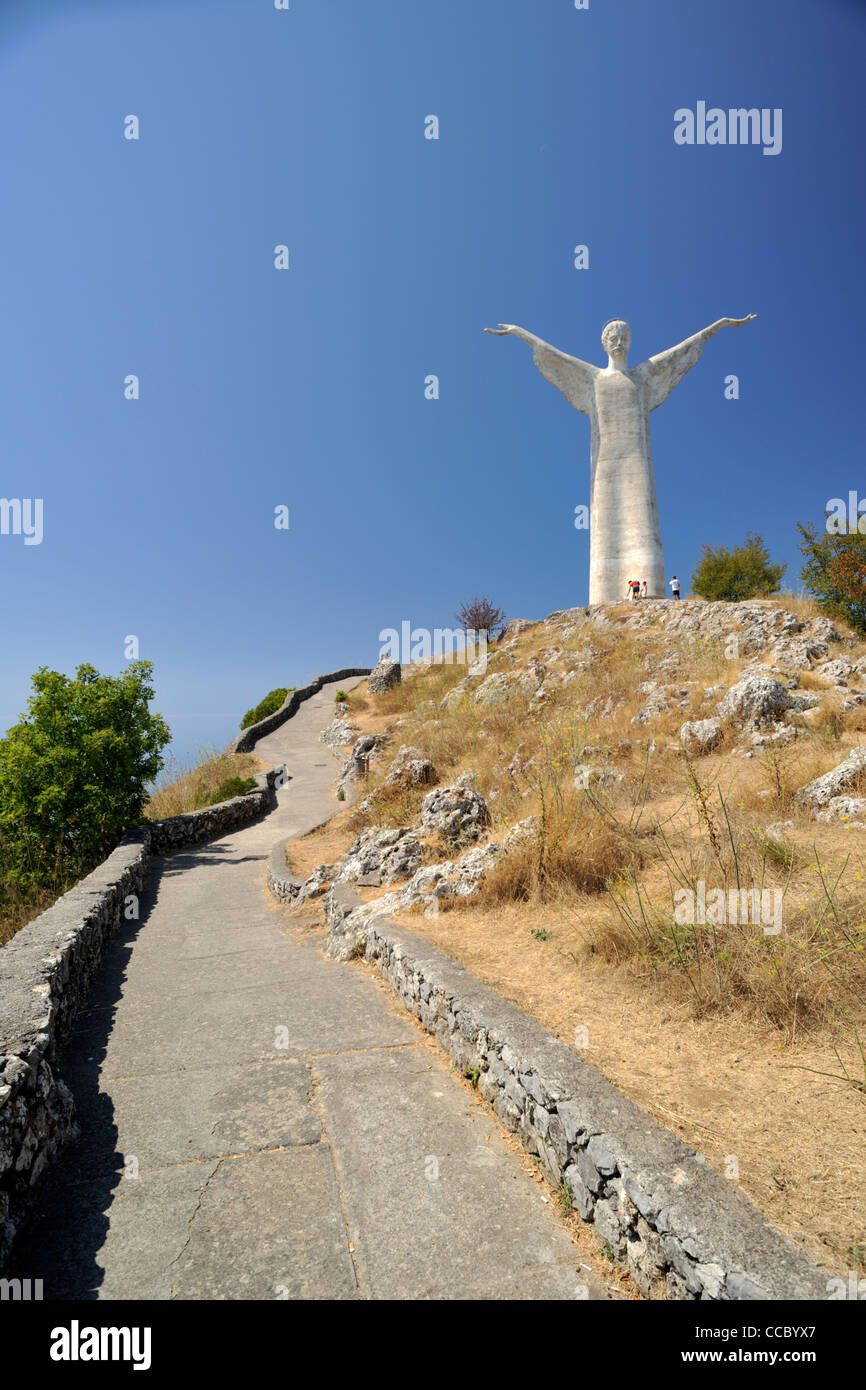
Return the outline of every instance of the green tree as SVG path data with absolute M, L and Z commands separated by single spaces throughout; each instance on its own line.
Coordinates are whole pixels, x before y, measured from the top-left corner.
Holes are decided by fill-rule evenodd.
M 777 592 L 786 568 L 785 564 L 773 566 L 766 546 L 761 536 L 753 533 L 747 533 L 744 543 L 730 551 L 723 546 L 704 545 L 701 559 L 691 578 L 692 591 L 704 599 L 736 602 Z
M 104 676 L 87 663 L 77 668 L 74 680 L 43 667 L 36 673 L 26 715 L 0 742 L 0 897 L 26 898 L 49 887 L 59 892 L 93 867 L 113 848 L 123 833 L 140 822 L 148 787 L 162 766 L 161 753 L 171 736 L 163 718 L 150 712 L 152 664 L 136 661 L 117 677 Z
M 828 615 L 847 622 L 859 631 L 866 632 L 866 535 L 859 532 L 841 533 L 816 532 L 814 526 L 797 523 L 801 538 L 798 548 L 806 561 L 801 571 L 801 578 L 805 591 L 814 598 Z
M 295 687 L 273 689 L 259 704 L 246 712 L 240 726 L 243 730 L 258 722 L 279 709 L 285 701 L 288 695 Z

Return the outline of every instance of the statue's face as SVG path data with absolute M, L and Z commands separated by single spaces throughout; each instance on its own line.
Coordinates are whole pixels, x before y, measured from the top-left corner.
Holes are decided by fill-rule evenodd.
M 602 335 L 602 346 L 609 356 L 615 358 L 627 358 L 631 340 L 631 334 L 629 326 L 625 321 L 615 320 L 605 326 Z

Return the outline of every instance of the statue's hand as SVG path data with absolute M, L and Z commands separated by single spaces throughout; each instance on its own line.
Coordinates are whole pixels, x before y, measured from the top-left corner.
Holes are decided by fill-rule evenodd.
M 743 318 L 737 319 L 730 318 L 726 320 L 726 326 L 740 326 L 748 323 L 754 320 L 758 316 L 755 314 L 751 314 Z
M 497 329 L 484 328 L 483 332 L 500 336 L 513 334 L 519 332 L 518 327 L 514 325 L 500 324 Z

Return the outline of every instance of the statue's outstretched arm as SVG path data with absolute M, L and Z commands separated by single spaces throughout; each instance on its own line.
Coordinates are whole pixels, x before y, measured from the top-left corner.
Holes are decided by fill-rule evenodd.
M 742 324 L 750 324 L 759 314 L 746 314 L 746 318 L 721 318 L 684 341 L 646 360 L 638 369 L 644 375 L 649 409 L 653 410 L 669 397 L 673 390 L 701 357 L 705 343 L 722 328 L 740 328 Z
M 638 370 L 643 372 L 648 387 L 648 407 L 651 411 L 659 406 L 701 357 L 705 343 L 724 327 L 745 325 L 757 316 L 752 314 L 740 319 L 722 318 L 675 346 L 648 359 Z
M 599 370 L 592 365 L 557 349 L 535 335 L 516 325 L 500 324 L 497 329 L 487 329 L 483 331 L 496 335 L 512 335 L 518 337 L 532 347 L 535 365 L 546 379 L 558 388 L 573 407 L 588 415 L 592 412 L 594 396 L 593 376 Z

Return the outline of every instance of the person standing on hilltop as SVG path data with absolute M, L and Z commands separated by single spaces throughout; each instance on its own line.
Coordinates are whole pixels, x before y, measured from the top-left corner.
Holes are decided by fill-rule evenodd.
M 643 581 L 642 585 L 641 594 L 641 598 L 643 599 L 647 598 L 647 581 Z
M 672 598 L 676 600 L 680 600 L 680 587 L 678 579 L 676 575 L 674 575 L 669 583 L 672 590 Z

